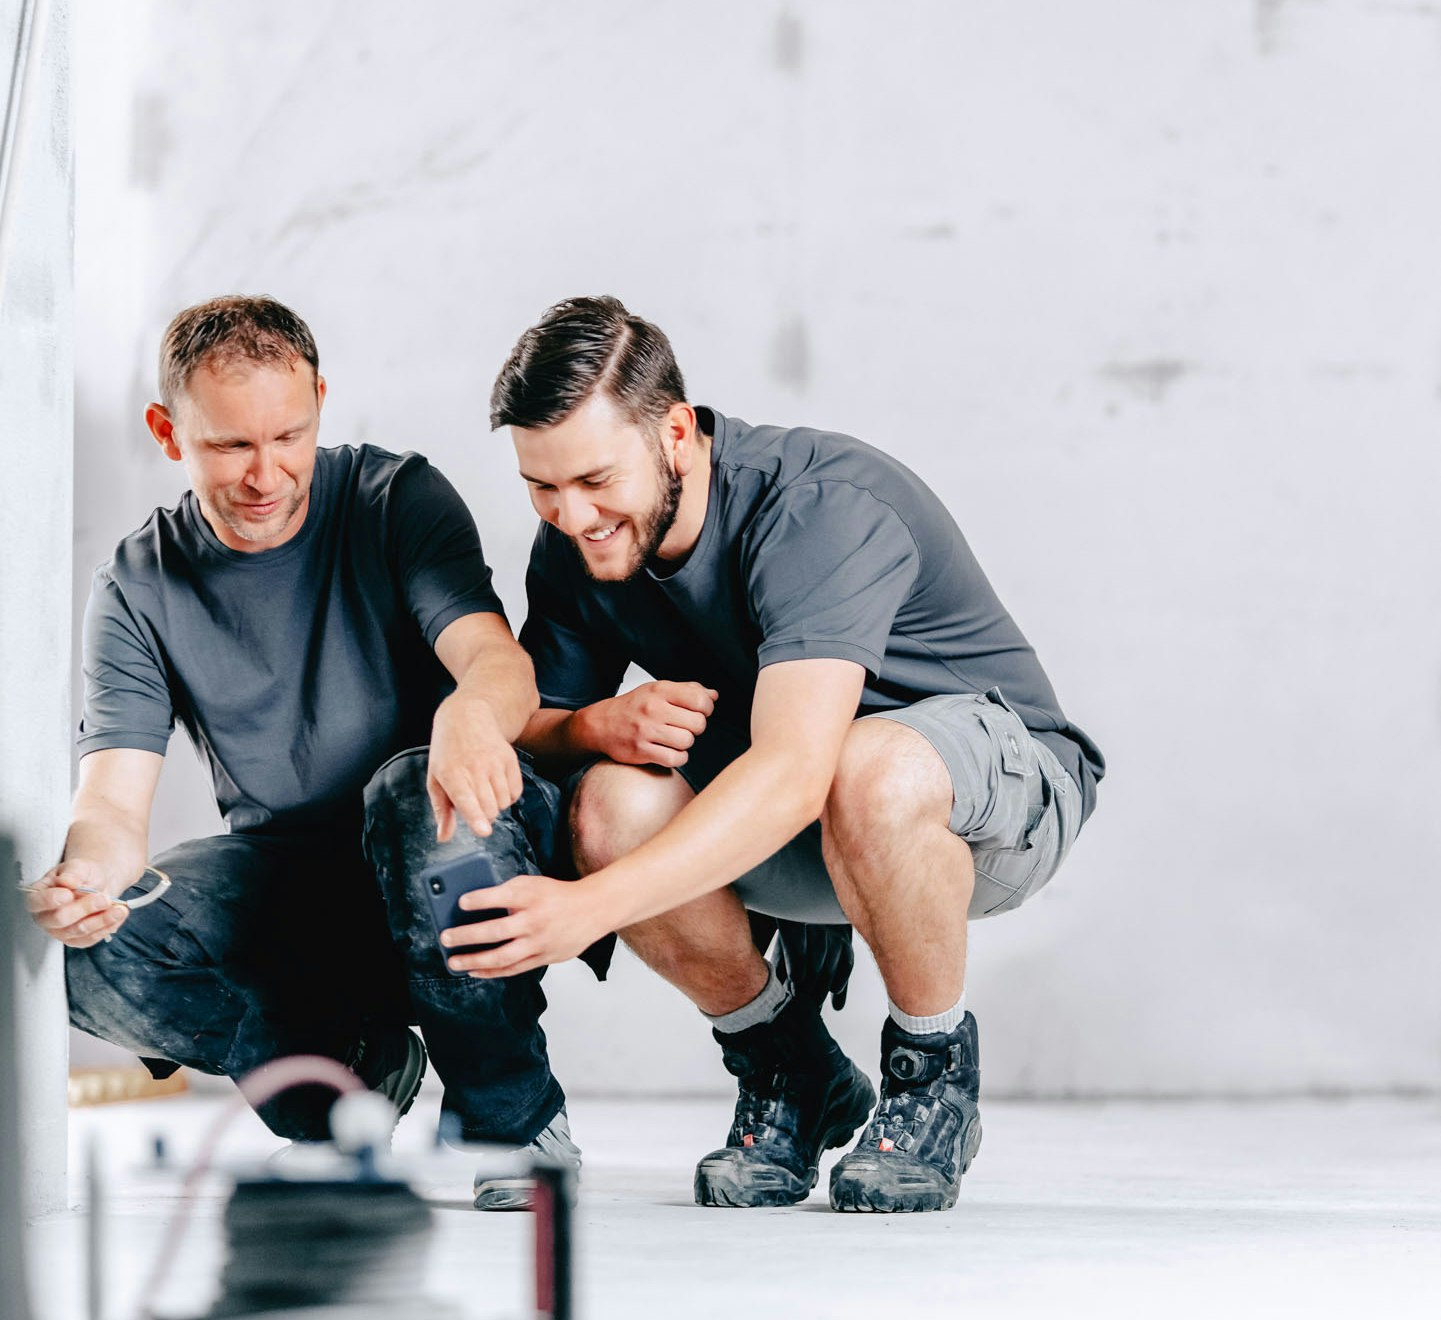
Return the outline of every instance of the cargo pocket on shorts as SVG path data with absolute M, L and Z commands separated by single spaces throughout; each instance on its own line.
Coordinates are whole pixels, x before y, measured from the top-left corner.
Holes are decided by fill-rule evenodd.
M 1013 851 L 1028 851 L 1028 838 L 1044 814 L 1050 800 L 1050 787 L 1042 773 L 1029 732 L 1010 708 L 983 708 L 976 716 L 986 731 L 998 758 L 1000 772 L 995 781 L 991 808 L 983 825 L 973 832 L 977 843 L 984 848 Z
M 1008 706 L 979 712 L 979 717 L 998 751 L 1001 773 L 995 805 L 985 831 L 993 843 L 972 842 L 977 888 L 970 907 L 973 916 L 998 914 L 1018 906 L 1028 896 L 1037 872 L 1050 850 L 1049 832 L 1055 829 L 1054 790 L 1041 765 L 1029 733 Z
M 1051 837 L 1057 827 L 1055 811 L 1044 810 L 1032 829 L 1027 834 L 1022 847 L 973 851 L 975 890 L 970 907 L 971 917 L 1001 914 L 1019 906 L 1035 889 L 1042 866 L 1055 849 Z

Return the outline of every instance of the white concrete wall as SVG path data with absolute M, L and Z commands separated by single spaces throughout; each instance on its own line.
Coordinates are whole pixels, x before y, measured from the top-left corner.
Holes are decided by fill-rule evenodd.
M 1434 504 L 1440 471 L 1441 289 L 1433 274 L 1441 213 L 1441 20 L 1434 7 L 1345 0 L 815 3 L 465 3 L 213 6 L 154 1 L 83 15 L 81 121 L 78 562 L 87 568 L 177 485 L 140 426 L 159 331 L 177 307 L 223 290 L 267 291 L 295 305 L 314 327 L 331 387 L 323 438 L 426 451 L 471 500 L 515 621 L 533 521 L 505 439 L 487 434 L 485 400 L 515 335 L 561 295 L 613 291 L 671 333 L 695 396 L 748 419 L 835 426 L 876 442 L 909 462 L 943 494 L 1050 671 L 1067 709 L 1109 754 L 1100 810 L 1053 890 L 1021 912 L 975 931 L 972 984 L 992 1092 L 1173 1094 L 1441 1085 L 1441 984 L 1425 946 L 1441 921 L 1441 816 L 1429 807 L 1441 769 L 1441 631 Z M 564 1080 L 575 1089 L 723 1087 L 716 1050 L 692 1013 L 634 964 L 603 990 L 560 968 L 549 1023 Z M 883 1000 L 869 967 L 837 1030 L 870 1063 Z M 169 780 L 160 841 L 207 827 L 197 776 Z
M 71 765 L 59 733 L 69 722 L 70 611 L 64 607 L 70 583 L 72 475 L 72 146 L 70 112 L 69 6 L 62 0 L 26 5 L 19 0 L 0 0 L 0 121 L 9 124 L 0 179 L 0 555 L 0 802 L 0 834 L 14 840 L 14 857 L 0 873 L 0 997 L 0 1015 L 14 1019 L 0 1063 L 5 1072 L 6 1135 L 14 1118 L 21 1137 L 17 1165 L 6 1164 L 0 1195 L 32 1214 L 61 1208 L 64 1199 L 66 1022 L 59 946 L 43 938 L 23 913 L 17 882 L 37 879 L 55 861 L 68 810 Z M 7 1272 L 6 1305 L 23 1317 L 28 1303 Z

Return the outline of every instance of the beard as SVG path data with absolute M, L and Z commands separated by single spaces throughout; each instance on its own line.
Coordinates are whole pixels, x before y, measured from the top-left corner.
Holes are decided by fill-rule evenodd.
M 628 581 L 636 577 L 655 554 L 674 524 L 678 511 L 683 482 L 665 460 L 658 446 L 656 451 L 658 488 L 656 500 L 647 511 L 631 520 L 634 533 L 634 543 L 628 560 L 620 571 L 597 574 L 582 551 L 581 558 L 587 575 L 594 581 Z
M 214 506 L 216 515 L 225 526 L 240 539 L 250 542 L 265 542 L 280 534 L 290 523 L 307 498 L 309 487 L 298 488 L 282 497 L 278 508 L 262 522 L 246 519 L 230 500 L 225 502 L 215 501 Z
M 657 451 L 657 469 L 660 488 L 654 505 L 645 517 L 636 524 L 636 554 L 638 561 L 627 576 L 634 576 L 646 562 L 654 556 L 671 529 L 677 516 L 682 488 L 682 480 L 666 462 L 663 455 Z

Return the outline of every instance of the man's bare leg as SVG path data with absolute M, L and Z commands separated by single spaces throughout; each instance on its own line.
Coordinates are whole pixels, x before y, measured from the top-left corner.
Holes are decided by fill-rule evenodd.
M 701 1158 L 695 1173 L 695 1198 L 701 1205 L 740 1207 L 788 1205 L 803 1199 L 815 1183 L 820 1152 L 845 1143 L 870 1112 L 875 1090 L 826 1032 L 817 1006 L 794 1002 L 755 947 L 744 908 L 732 891 L 725 888 L 620 932 L 621 937 L 640 958 L 689 997 L 710 1018 L 728 1070 L 738 1079 L 738 1102 L 726 1146 Z M 575 859 L 581 874 L 589 874 L 643 843 L 674 817 L 693 797 L 690 787 L 674 772 L 600 763 L 585 776 L 574 802 L 571 825 Z
M 967 916 L 975 881 L 970 848 L 948 830 L 953 801 L 950 775 L 940 756 L 919 732 L 894 720 L 858 720 L 848 733 L 822 821 L 823 851 L 841 906 L 873 951 L 892 1005 L 882 1032 L 882 1088 L 880 1105 L 855 1146 L 831 1171 L 830 1201 L 836 1210 L 884 1212 L 938 1210 L 954 1205 L 963 1174 L 979 1146 L 981 1130 L 978 1112 L 979 1060 L 974 1017 L 963 1010 Z
M 731 890 L 723 888 L 619 932 L 620 938 L 645 963 L 682 992 L 707 1016 L 723 1016 L 753 1001 L 769 983 L 769 967 L 755 947 L 743 905 Z M 695 796 L 686 781 L 674 771 L 601 763 L 587 773 L 575 797 L 571 817 L 574 858 L 582 876 L 602 868 L 649 840 Z
M 897 721 L 870 719 L 855 722 L 847 737 L 823 819 L 823 854 L 842 908 L 872 951 L 893 1005 L 918 1018 L 943 1013 L 957 1003 L 964 989 L 968 908 L 975 881 L 969 845 L 948 831 L 953 801 L 950 774 L 938 753 L 921 734 Z

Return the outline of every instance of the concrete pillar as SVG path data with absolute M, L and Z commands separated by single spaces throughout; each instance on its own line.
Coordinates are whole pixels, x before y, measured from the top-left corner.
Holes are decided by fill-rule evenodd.
M 15 1068 L 0 1068 L 0 1278 L 10 1312 L 18 1320 L 28 1320 L 32 1314 L 31 1297 L 22 1242 L 22 1208 L 19 1195 L 22 1142 L 17 1101 L 18 1089 Z M 19 875 L 11 841 L 0 832 L 0 967 L 5 970 L 4 994 L 0 994 L 0 1061 L 17 1058 L 15 1023 L 17 1006 L 8 971 L 12 965 L 13 934 L 21 915 L 21 904 L 10 880 Z
M 0 532 L 0 831 L 14 841 L 15 862 L 1 879 L 12 938 L 5 941 L 0 987 L 14 1018 L 14 1054 L 0 1061 L 14 1075 L 20 1144 L 16 1185 L 4 1189 L 28 1216 L 60 1209 L 65 1199 L 67 1037 L 60 950 L 15 911 L 15 873 L 33 880 L 53 863 L 62 841 L 71 789 L 70 626 L 73 430 L 72 280 L 73 172 L 69 90 L 69 16 L 67 0 L 0 0 L 0 103 L 6 108 L 0 160 Z

